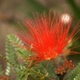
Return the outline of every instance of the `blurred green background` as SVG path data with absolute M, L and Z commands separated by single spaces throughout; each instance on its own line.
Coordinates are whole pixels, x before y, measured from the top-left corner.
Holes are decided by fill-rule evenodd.
M 9 33 L 14 33 L 15 31 L 15 27 L 17 27 L 16 24 L 18 24 L 18 22 L 23 22 L 26 18 L 28 16 L 32 16 L 32 13 L 38 12 L 41 13 L 41 12 L 50 10 L 50 9 L 56 12 L 61 13 L 65 12 L 66 10 L 66 14 L 67 13 L 71 15 L 74 15 L 74 18 L 75 16 L 78 21 L 80 18 L 80 0 L 0 0 L 0 54 L 6 55 L 4 54 L 5 52 L 5 45 L 6 35 L 11 34 Z M 6 63 L 5 65 L 4 60 L 0 59 L 0 63 L 3 64 L 3 68 L 5 68 Z

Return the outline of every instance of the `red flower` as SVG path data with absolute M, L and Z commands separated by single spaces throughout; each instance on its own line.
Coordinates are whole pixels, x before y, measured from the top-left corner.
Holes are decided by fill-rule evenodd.
M 57 15 L 51 16 L 54 15 L 50 13 L 47 15 L 45 13 L 41 14 L 39 17 L 39 15 L 35 15 L 37 16 L 33 18 L 35 19 L 30 19 L 30 18 L 25 21 L 25 25 L 26 25 L 25 31 L 22 32 L 21 35 L 18 36 L 25 42 L 27 48 L 29 48 L 32 44 L 32 50 L 40 60 L 48 60 L 53 59 L 61 55 L 62 53 L 63 55 L 66 50 L 67 45 L 68 46 L 70 41 L 74 36 L 77 30 L 77 27 L 73 27 L 75 28 L 72 30 L 70 34 L 69 33 L 71 26 L 72 20 L 67 24 L 62 23 L 59 16 L 57 18 Z

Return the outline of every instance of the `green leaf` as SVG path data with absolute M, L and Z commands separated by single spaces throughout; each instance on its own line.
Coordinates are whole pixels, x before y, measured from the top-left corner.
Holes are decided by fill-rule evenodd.
M 0 67 L 0 75 L 3 75 L 3 72 L 1 64 Z
M 80 80 L 78 79 L 80 76 L 79 77 L 80 73 L 80 61 L 77 66 L 74 68 L 70 74 L 68 74 L 67 79 L 68 80 Z
M 18 59 L 17 61 L 18 56 L 23 58 L 26 57 L 26 58 L 30 57 L 31 53 L 30 55 L 31 51 L 28 51 L 28 50 L 24 48 L 24 45 L 20 39 L 15 35 L 12 34 L 7 36 L 6 45 L 6 58 L 8 61 L 7 62 L 6 75 L 10 75 L 11 68 L 13 67 L 15 71 L 14 72 L 18 73 L 16 74 L 17 76 L 17 80 L 27 80 L 29 74 L 27 73 L 29 73 L 29 69 L 27 69 L 27 66 L 29 62 L 27 60 L 25 63 L 21 64 L 19 61 Z
M 20 57 L 27 57 L 31 56 L 30 52 L 31 54 L 31 51 L 27 50 L 22 41 L 22 40 L 19 39 L 16 35 L 12 34 L 10 35 L 8 35 L 8 39 L 12 45 L 12 47 L 13 45 L 17 53 Z
M 46 80 L 53 79 L 57 79 L 57 76 L 55 72 L 55 68 L 54 64 L 52 60 L 48 61 L 43 61 L 42 63 L 36 64 L 33 68 L 33 70 L 31 75 L 35 77 L 33 78 L 36 79 L 36 78 L 40 80 Z
M 5 74 L 8 75 L 10 74 L 11 66 L 10 61 L 12 64 L 16 64 L 14 65 L 18 64 L 16 52 L 15 48 L 11 43 L 9 40 L 9 35 L 6 40 L 6 51 L 5 55 L 6 53 L 6 58 L 8 61 L 7 62 L 7 66 Z
M 75 80 L 80 80 L 80 73 L 78 74 L 77 75 L 74 79 Z
M 27 80 L 28 79 L 29 71 L 30 70 L 26 69 L 23 65 L 19 70 L 16 71 L 17 76 L 16 80 Z
M 55 66 L 53 61 L 51 60 L 49 61 L 45 61 L 41 64 L 47 69 L 48 75 L 52 78 L 57 78 L 57 76 L 55 72 Z

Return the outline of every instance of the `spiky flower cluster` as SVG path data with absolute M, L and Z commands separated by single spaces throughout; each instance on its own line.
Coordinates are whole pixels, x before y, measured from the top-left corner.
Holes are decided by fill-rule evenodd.
M 25 26 L 26 26 L 22 33 L 20 34 L 19 35 L 19 36 L 25 43 L 27 49 L 29 49 L 32 44 L 32 50 L 35 54 L 34 57 L 35 55 L 36 59 L 41 60 L 48 60 L 56 58 L 61 55 L 65 54 L 67 50 L 67 48 L 66 48 L 70 43 L 70 42 L 77 32 L 77 26 L 75 26 L 71 32 L 70 31 L 70 35 L 69 32 L 71 28 L 72 20 L 69 20 L 71 21 L 67 24 L 62 23 L 59 16 L 53 13 L 49 12 L 48 16 L 46 13 L 42 13 L 41 15 L 36 14 L 36 18 L 35 16 L 34 19 L 28 18 L 25 22 Z
M 65 73 L 66 73 L 66 72 L 69 68 L 71 71 L 74 67 L 74 65 L 71 59 L 70 61 L 66 61 L 63 65 L 56 69 L 56 73 L 58 74 L 62 74 L 61 75 Z

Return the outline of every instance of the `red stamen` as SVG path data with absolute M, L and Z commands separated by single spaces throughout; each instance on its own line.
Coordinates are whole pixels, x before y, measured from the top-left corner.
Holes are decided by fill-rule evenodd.
M 65 48 L 69 45 L 69 41 L 77 34 L 77 30 L 78 28 L 76 25 L 72 30 L 70 34 L 69 33 L 71 27 L 72 21 L 72 20 L 66 25 L 60 21 L 60 19 L 58 18 L 61 18 L 56 16 L 58 15 L 54 15 L 54 17 L 53 17 L 51 12 L 49 12 L 49 15 L 46 15 L 46 13 L 41 14 L 40 17 L 37 13 L 37 17 L 34 17 L 34 19 L 28 19 L 25 21 L 26 29 L 28 29 L 28 33 L 27 35 L 26 30 L 21 34 L 25 34 L 23 35 L 19 35 L 19 36 L 27 45 L 26 46 L 29 47 L 29 46 L 27 46 L 28 44 L 29 45 L 33 44 L 33 46 L 32 50 L 36 55 L 38 58 L 34 58 L 40 61 L 44 60 L 48 60 L 57 58 L 58 56 L 62 54 L 62 55 L 66 53 L 63 52 L 65 52 Z

